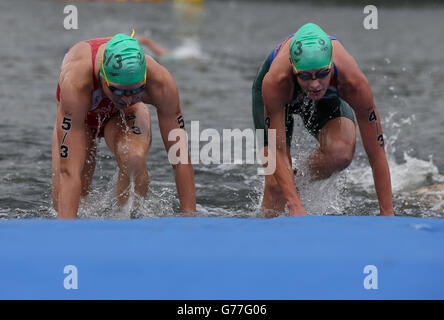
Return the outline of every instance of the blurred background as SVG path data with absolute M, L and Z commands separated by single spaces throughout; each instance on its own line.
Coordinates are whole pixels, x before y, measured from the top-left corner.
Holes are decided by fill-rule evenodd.
M 395 214 L 401 216 L 444 217 L 444 172 L 444 142 L 442 137 L 444 124 L 444 49 L 442 33 L 444 29 L 444 7 L 435 1 L 390 1 L 372 2 L 378 8 L 378 30 L 368 30 L 363 27 L 365 1 L 324 1 L 313 4 L 307 1 L 100 1 L 1 0 L 0 5 L 0 170 L 0 218 L 52 218 L 56 216 L 52 208 L 51 189 L 51 137 L 56 114 L 56 89 L 61 62 L 67 50 L 78 41 L 122 33 L 130 34 L 133 27 L 137 36 L 148 37 L 169 51 L 167 56 L 158 55 L 147 47 L 145 51 L 166 67 L 173 76 L 179 89 L 181 105 L 189 135 L 191 121 L 199 121 L 200 129 L 213 128 L 222 134 L 222 129 L 253 128 L 251 98 L 251 86 L 260 65 L 273 48 L 307 21 L 317 23 L 328 33 L 337 37 L 356 60 L 369 80 L 382 121 L 392 179 Z M 116 210 L 113 200 L 117 166 L 104 141 L 99 142 L 96 171 L 90 196 L 81 204 L 80 216 L 84 218 L 136 218 L 174 216 L 180 215 L 172 169 L 160 137 L 155 108 L 149 105 L 152 113 L 153 144 L 147 161 L 151 181 L 149 198 L 136 205 L 131 200 L 126 210 Z M 205 216 L 260 217 L 258 210 L 263 190 L 263 177 L 256 174 L 259 165 L 243 164 L 195 164 L 194 168 L 199 214 Z M 309 214 L 358 215 L 378 215 L 379 209 L 370 168 L 359 135 L 354 162 L 347 170 L 326 180 L 314 183 L 305 177 L 295 181 Z M 295 167 L 306 171 L 306 158 L 317 146 L 316 140 L 306 133 L 301 121 L 296 117 L 292 154 Z M 64 7 L 71 4 L 78 9 L 78 29 L 68 30 L 64 29 Z

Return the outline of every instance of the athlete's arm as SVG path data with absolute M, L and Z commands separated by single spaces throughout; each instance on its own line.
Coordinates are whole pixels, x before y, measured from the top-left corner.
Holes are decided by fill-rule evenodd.
M 265 107 L 265 116 L 270 124 L 269 129 L 276 129 L 276 168 L 274 175 L 284 194 L 287 201 L 287 205 L 292 216 L 306 215 L 306 212 L 301 201 L 294 185 L 294 176 L 290 161 L 287 155 L 286 135 L 285 124 L 285 105 L 289 99 L 288 95 L 291 90 L 291 84 L 284 80 L 277 80 L 276 74 L 270 71 L 266 75 L 263 81 L 262 90 Z M 268 148 L 269 152 L 268 157 L 272 156 L 270 153 L 271 148 Z M 269 145 L 274 142 L 267 141 Z
M 374 104 L 372 92 L 368 81 L 359 68 L 355 60 L 348 54 L 341 44 L 335 49 L 336 51 L 339 71 L 338 85 L 341 97 L 348 102 L 355 112 L 357 119 L 363 143 L 366 152 L 373 172 L 375 187 L 379 203 L 381 215 L 392 216 L 394 212 L 392 200 L 392 196 L 390 172 L 384 148 L 384 142 L 382 129 L 379 114 Z
M 168 54 L 169 52 L 168 50 L 161 46 L 151 39 L 146 37 L 136 37 L 136 38 L 139 43 L 144 45 L 150 48 L 156 55 L 161 56 Z
M 60 186 L 58 200 L 58 218 L 76 218 L 80 200 L 81 188 L 81 175 L 86 155 L 86 145 L 85 118 L 91 102 L 90 92 L 79 86 L 73 75 L 70 79 L 65 79 L 60 85 L 60 103 L 58 109 L 56 124 L 58 149 L 60 153 Z
M 175 174 L 176 186 L 180 202 L 181 211 L 186 214 L 191 214 L 196 211 L 196 195 L 193 169 L 187 148 L 186 133 L 184 129 L 184 120 L 179 105 L 179 97 L 177 88 L 174 79 L 164 67 L 151 60 L 151 68 L 147 69 L 156 74 L 149 89 L 150 96 L 153 97 L 153 104 L 156 108 L 162 137 L 167 153 L 169 153 L 172 146 L 175 146 L 173 150 L 179 150 L 176 154 L 180 160 L 177 164 L 172 164 Z M 168 138 L 170 133 L 174 128 L 176 133 L 180 133 L 181 137 L 169 142 Z M 185 154 L 181 154 L 182 150 Z

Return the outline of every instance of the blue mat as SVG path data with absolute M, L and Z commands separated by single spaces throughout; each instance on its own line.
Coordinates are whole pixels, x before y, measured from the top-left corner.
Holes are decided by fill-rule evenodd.
M 294 218 L 257 219 L 215 218 L 167 218 L 115 221 L 82 220 L 72 221 L 44 220 L 0 220 L 0 299 L 7 299 L 269 299 L 444 299 L 444 219 L 430 219 L 395 217 L 363 217 L 310 216 Z

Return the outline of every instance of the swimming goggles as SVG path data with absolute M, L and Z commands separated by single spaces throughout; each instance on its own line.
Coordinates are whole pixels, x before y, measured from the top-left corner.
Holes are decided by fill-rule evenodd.
M 139 94 L 145 90 L 146 86 L 146 84 L 145 84 L 140 87 L 135 89 L 131 89 L 127 90 L 121 89 L 108 85 L 109 90 L 115 95 L 118 96 L 126 96 L 126 97 L 135 95 Z

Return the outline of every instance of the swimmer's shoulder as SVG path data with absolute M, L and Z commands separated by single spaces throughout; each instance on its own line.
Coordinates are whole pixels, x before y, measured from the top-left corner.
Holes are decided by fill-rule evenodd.
M 91 48 L 89 44 L 85 41 L 80 41 L 72 46 L 65 55 L 62 63 L 62 67 L 67 64 L 80 62 L 84 62 L 88 61 L 91 62 Z
M 68 81 L 71 88 L 74 87 L 80 90 L 90 90 L 93 85 L 92 72 L 91 49 L 89 43 L 82 41 L 75 44 L 66 54 L 63 60 L 60 71 L 59 82 L 60 87 L 64 88 L 64 82 Z
M 272 63 L 269 69 L 268 76 L 279 82 L 282 81 L 288 81 L 288 80 L 292 81 L 292 69 L 290 61 L 289 47 L 293 37 L 289 37 L 282 45 Z
M 160 105 L 167 101 L 178 99 L 178 92 L 176 84 L 174 79 L 170 72 L 164 66 L 148 55 L 145 55 L 146 59 L 147 69 L 147 87 L 146 91 L 147 95 L 147 99 L 143 102 L 154 105 L 156 108 Z
M 280 49 L 263 80 L 263 94 L 269 98 L 281 100 L 288 100 L 289 96 L 292 94 L 292 90 L 294 86 L 294 79 L 292 70 L 292 66 L 290 62 L 289 47 L 291 40 L 290 39 L 284 43 L 282 48 Z
M 341 42 L 337 41 L 332 41 L 333 51 L 333 61 L 336 67 L 338 75 L 338 85 L 341 87 L 345 85 L 355 87 L 362 83 L 367 81 L 365 76 L 359 67 L 356 61 L 352 55 L 345 49 Z
M 150 56 L 146 54 L 145 54 L 147 69 L 147 80 L 157 85 L 161 85 L 166 83 L 168 78 L 171 77 L 171 76 L 168 70 L 160 63 Z

